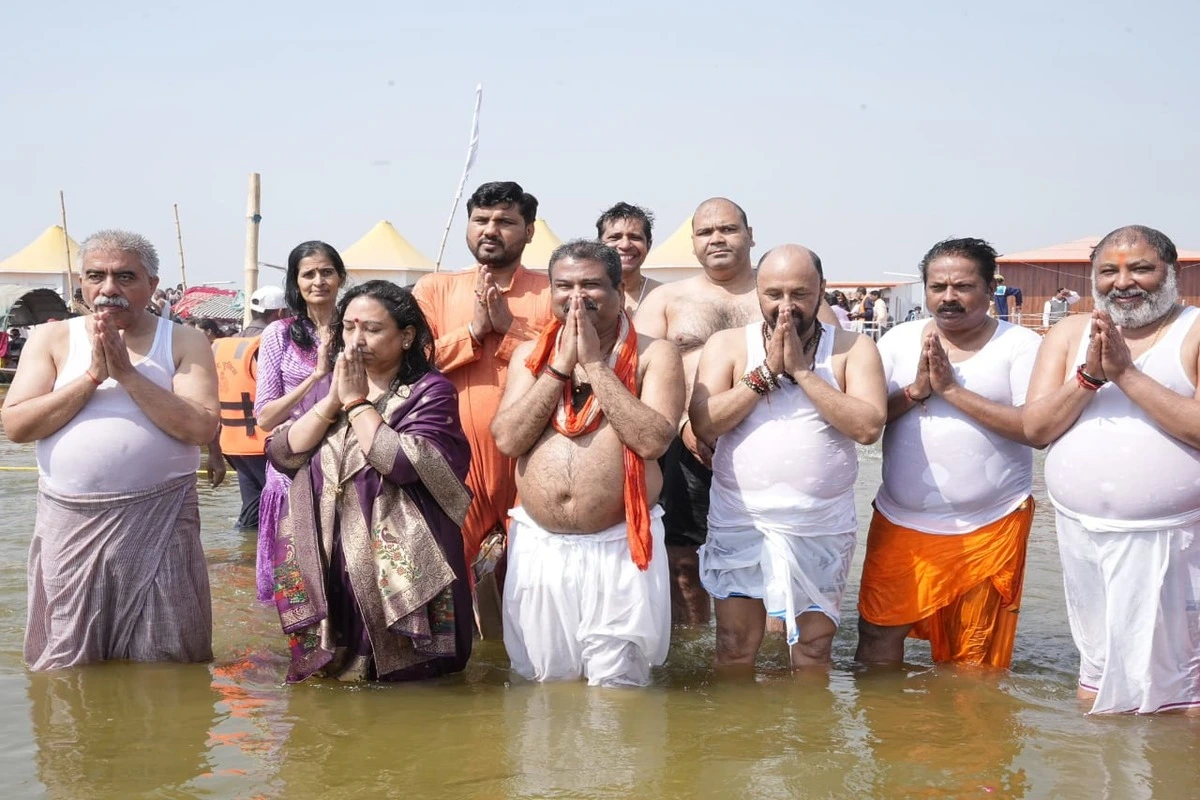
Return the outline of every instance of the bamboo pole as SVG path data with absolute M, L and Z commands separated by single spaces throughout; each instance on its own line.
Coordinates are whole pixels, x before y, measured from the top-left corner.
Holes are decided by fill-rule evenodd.
M 62 227 L 64 235 L 64 246 L 66 255 L 67 273 L 67 293 L 66 304 L 68 309 L 74 309 L 74 295 L 75 291 L 74 282 L 74 267 L 71 263 L 70 244 L 70 239 L 67 230 L 67 219 L 65 205 L 65 196 L 64 191 L 60 189 L 60 203 Z
M 180 218 L 178 208 L 178 204 L 173 204 L 175 224 L 176 230 L 180 261 L 181 279 L 183 290 L 186 291 L 188 287 L 186 276 L 184 252 L 181 231 Z
M 259 227 L 261 222 L 260 207 L 260 173 L 251 173 L 249 181 L 247 215 L 247 230 L 244 263 L 244 324 L 248 326 L 252 322 L 250 303 L 250 298 L 257 289 L 258 276 Z

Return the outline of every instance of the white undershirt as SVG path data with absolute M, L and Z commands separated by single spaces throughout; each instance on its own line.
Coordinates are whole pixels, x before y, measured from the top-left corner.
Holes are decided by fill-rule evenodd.
M 1052 444 L 1045 463 L 1045 479 L 1049 497 L 1060 512 L 1080 522 L 1085 529 L 1098 532 L 1160 530 L 1188 526 L 1200 520 L 1200 452 L 1166 433 L 1115 384 L 1109 383 L 1097 391 L 1072 427 Z M 1182 346 L 1188 332 L 1200 316 L 1200 309 L 1186 307 L 1160 340 L 1133 363 L 1136 368 L 1181 397 L 1195 397 L 1196 388 L 1182 367 Z M 1089 338 L 1085 331 L 1073 363 L 1083 363 Z
M 918 405 L 886 426 L 883 441 L 883 482 L 875 501 L 877 510 L 894 523 L 918 531 L 940 534 L 967 534 L 1008 515 L 1030 495 L 1032 488 L 1032 450 L 989 430 L 935 394 L 922 407 Z M 1023 405 L 1041 337 L 1031 331 L 1000 320 L 990 342 L 967 360 L 952 364 L 959 384 L 993 402 L 1016 406 Z M 890 394 L 900 391 L 915 379 L 926 327 L 936 322 L 922 319 L 897 325 L 878 341 Z
M 709 525 L 711 529 L 767 525 L 787 530 L 791 535 L 810 536 L 849 533 L 857 528 L 853 490 L 858 470 L 855 442 L 826 422 L 802 388 L 784 380 L 782 387 L 759 398 L 752 410 L 734 429 L 718 438 L 713 458 L 713 478 L 710 496 Z M 815 358 L 814 373 L 841 391 L 832 369 L 832 353 L 835 335 L 834 326 L 825 323 Z M 748 370 L 765 362 L 761 321 L 745 327 Z
M 50 488 L 62 494 L 82 494 L 130 491 L 149 488 L 197 471 L 200 461 L 199 448 L 171 437 L 152 422 L 118 382 L 110 378 L 99 386 L 77 415 L 54 434 L 36 443 L 36 455 L 40 475 Z M 172 344 L 174 323 L 159 317 L 153 343 L 148 354 L 134 365 L 138 372 L 162 388 L 171 390 L 175 368 Z M 80 377 L 90 366 L 92 345 L 85 326 L 87 317 L 76 317 L 68 321 L 69 353 L 56 378 L 55 389 Z

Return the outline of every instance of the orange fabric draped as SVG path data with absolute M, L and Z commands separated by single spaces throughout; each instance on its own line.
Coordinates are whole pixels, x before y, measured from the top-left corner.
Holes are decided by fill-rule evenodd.
M 623 490 L 627 524 L 627 536 L 632 560 L 642 570 L 647 570 L 653 553 L 644 460 L 628 447 L 623 446 L 624 480 Z M 571 438 L 594 431 L 599 427 L 602 415 L 594 392 L 577 412 L 572 403 L 570 382 L 564 381 L 558 407 L 550 422 L 556 431 Z M 637 397 L 638 337 L 628 315 L 622 310 L 620 333 L 609 362 L 615 374 L 633 396 Z M 536 377 L 550 363 L 557 348 L 563 323 L 555 319 L 540 335 L 525 365 Z
M 868 622 L 880 626 L 913 625 L 908 636 L 930 640 L 934 662 L 953 662 L 1006 668 L 1010 665 L 1022 592 L 1027 542 L 1033 519 L 1034 502 L 1031 496 L 1014 513 L 964 536 L 931 534 L 900 527 L 875 510 L 869 531 L 859 599 L 859 615 Z

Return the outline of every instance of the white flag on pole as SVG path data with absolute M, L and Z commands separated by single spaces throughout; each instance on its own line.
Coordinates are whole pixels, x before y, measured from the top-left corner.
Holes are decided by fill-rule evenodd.
M 478 84 L 476 90 L 471 133 L 468 150 L 468 156 L 463 178 L 465 182 L 466 174 L 474 164 L 479 142 L 479 123 L 482 98 L 482 85 Z
M 438 254 L 435 264 L 435 272 L 439 270 L 453 220 L 467 181 L 469 172 L 475 161 L 479 140 L 479 122 L 482 98 L 482 84 L 478 84 L 476 90 L 471 133 L 468 148 L 467 158 L 462 175 L 455 194 L 449 218 L 439 247 Z

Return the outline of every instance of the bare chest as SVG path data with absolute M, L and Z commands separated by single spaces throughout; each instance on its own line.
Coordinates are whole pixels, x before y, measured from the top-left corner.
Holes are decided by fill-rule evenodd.
M 755 318 L 759 311 L 753 293 L 742 296 L 717 298 L 706 296 L 685 296 L 673 301 L 668 310 L 667 338 L 684 354 L 700 349 L 712 335 L 720 331 L 745 326 Z

